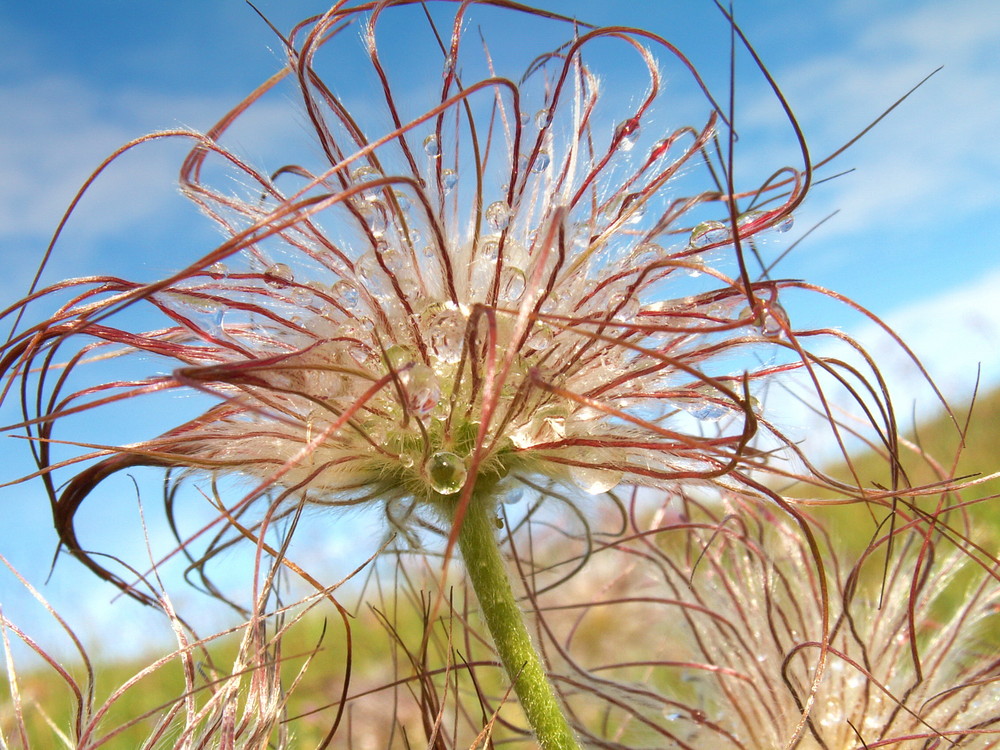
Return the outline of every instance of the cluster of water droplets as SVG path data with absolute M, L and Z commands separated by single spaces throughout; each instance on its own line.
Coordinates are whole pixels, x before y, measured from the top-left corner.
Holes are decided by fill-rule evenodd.
M 332 282 L 312 288 L 296 281 L 294 270 L 285 262 L 275 262 L 259 270 L 259 278 L 271 291 L 276 310 L 308 306 L 320 315 L 307 315 L 306 332 L 336 348 L 335 355 L 305 342 L 321 375 L 330 367 L 366 373 L 365 377 L 344 376 L 338 397 L 347 403 L 360 396 L 372 379 L 390 377 L 390 382 L 368 400 L 356 419 L 369 444 L 357 448 L 375 457 L 373 446 L 386 446 L 400 464 L 420 476 L 435 493 L 455 494 L 466 480 L 465 451 L 442 439 L 444 421 L 453 413 L 450 402 L 459 364 L 466 352 L 471 307 L 494 289 L 499 306 L 516 306 L 525 292 L 530 256 L 520 237 L 510 230 L 515 208 L 499 197 L 484 208 L 482 229 L 475 241 L 446 236 L 447 247 L 431 250 L 420 238 L 421 221 L 411 215 L 412 202 L 373 166 L 361 165 L 350 173 L 352 192 L 345 205 L 363 232 L 359 250 L 349 266 L 336 265 Z M 439 136 L 431 133 L 423 141 L 430 191 L 436 179 L 442 194 L 450 193 L 458 183 L 457 171 L 440 168 L 442 152 Z M 441 253 L 450 256 L 461 303 L 449 299 L 442 272 Z M 537 351 L 545 348 L 553 332 L 540 326 L 529 336 Z M 312 409 L 304 419 L 313 433 L 330 417 L 321 410 Z M 500 324 L 510 328 L 509 315 Z M 313 394 L 324 389 L 312 383 Z
M 448 416 L 447 398 L 454 373 L 454 363 L 460 356 L 461 335 L 459 319 L 451 315 L 456 311 L 443 308 L 427 314 L 441 320 L 440 331 L 431 326 L 428 337 L 434 341 L 428 363 L 424 362 L 414 348 L 400 344 L 393 344 L 382 353 L 381 372 L 393 375 L 394 382 L 377 395 L 372 403 L 373 412 L 380 416 L 369 420 L 367 427 L 371 437 L 395 453 L 398 464 L 422 477 L 430 489 L 439 494 L 448 495 L 458 492 L 465 482 L 467 471 L 464 458 L 440 443 L 441 425 Z M 427 453 L 427 440 L 431 444 L 431 454 Z
M 480 357 L 486 337 L 469 331 L 475 305 L 495 306 L 500 313 L 493 322 L 500 355 L 511 345 L 519 348 L 502 397 L 515 400 L 529 377 L 551 377 L 569 392 L 585 393 L 606 381 L 609 373 L 625 372 L 641 363 L 643 352 L 613 340 L 649 347 L 667 347 L 677 334 L 656 331 L 644 314 L 665 302 L 649 291 L 654 282 L 675 273 L 697 276 L 703 269 L 700 250 L 733 242 L 733 232 L 726 221 L 706 221 L 695 226 L 681 251 L 658 236 L 642 234 L 653 211 L 640 181 L 610 196 L 578 225 L 566 222 L 572 268 L 544 289 L 531 289 L 541 313 L 517 342 L 511 340 L 515 314 L 522 308 L 530 279 L 550 278 L 532 264 L 551 261 L 553 253 L 540 252 L 536 240 L 550 198 L 544 188 L 557 178 L 550 150 L 561 151 L 550 105 L 521 120 L 535 129 L 510 156 L 515 162 L 510 181 L 476 207 L 479 224 L 472 227 L 462 205 L 457 162 L 450 162 L 443 144 L 452 142 L 447 128 L 424 135 L 418 180 L 426 205 L 446 212 L 434 219 L 445 232 L 430 241 L 432 227 L 412 199 L 371 163 L 351 170 L 349 210 L 364 235 L 347 253 L 352 267 L 333 269 L 337 277 L 316 292 L 297 282 L 290 266 L 277 261 L 261 271 L 262 282 L 289 300 L 322 309 L 327 328 L 313 333 L 333 339 L 341 352 L 336 366 L 355 367 L 369 378 L 392 378 L 372 400 L 358 421 L 373 443 L 390 446 L 402 464 L 418 473 L 435 493 L 452 494 L 462 487 L 467 473 L 465 452 L 442 438 L 444 421 L 455 417 L 455 402 L 465 411 L 460 420 L 475 419 L 476 404 L 467 404 L 453 391 L 463 358 Z M 510 446 L 521 451 L 552 445 L 567 459 L 560 465 L 577 487 L 593 495 L 610 491 L 624 479 L 629 461 L 647 459 L 598 447 L 566 449 L 566 438 L 590 436 L 594 430 L 637 429 L 635 421 L 656 424 L 682 411 L 707 424 L 738 414 L 740 407 L 715 393 L 663 399 L 655 393 L 667 387 L 665 380 L 644 376 L 639 382 L 605 393 L 606 410 L 559 398 L 540 403 L 527 400 L 505 425 Z M 643 132 L 638 116 L 623 119 L 610 135 L 610 149 L 626 155 L 636 150 Z M 773 218 L 758 210 L 740 216 L 737 230 L 754 233 Z M 655 142 L 646 158 L 657 158 L 669 151 L 669 140 Z M 761 317 L 773 336 L 780 327 L 776 304 L 770 317 Z M 451 265 L 455 296 L 445 287 L 446 263 Z M 634 398 L 628 389 L 637 387 L 649 392 Z M 355 393 L 372 380 L 356 379 Z M 567 320 L 584 321 L 567 333 Z M 790 219 L 772 228 L 787 230 Z
M 772 217 L 766 212 L 758 210 L 751 210 L 740 214 L 737 218 L 737 227 L 741 236 L 746 237 L 765 228 L 772 229 L 780 233 L 786 233 L 792 229 L 795 220 L 790 214 L 779 218 L 776 223 L 770 224 Z M 690 246 L 696 248 L 705 248 L 710 246 L 721 245 L 731 242 L 734 234 L 727 223 L 709 219 L 698 224 L 692 230 L 689 240 Z

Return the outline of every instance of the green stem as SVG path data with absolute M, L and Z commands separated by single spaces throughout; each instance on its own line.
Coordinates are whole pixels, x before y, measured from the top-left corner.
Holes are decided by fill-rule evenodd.
M 515 680 L 514 689 L 528 721 L 535 732 L 538 745 L 545 750 L 581 750 L 575 738 L 552 686 L 547 677 L 540 655 L 533 645 L 510 584 L 505 563 L 501 556 L 496 536 L 494 503 L 481 496 L 474 496 L 469 504 L 458 538 L 459 547 L 484 617 L 505 670 L 511 680 Z

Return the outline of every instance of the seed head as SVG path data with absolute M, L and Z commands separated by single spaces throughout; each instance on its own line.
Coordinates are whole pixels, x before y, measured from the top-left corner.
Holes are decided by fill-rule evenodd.
M 796 351 L 774 280 L 752 280 L 741 250 L 761 234 L 786 229 L 807 182 L 795 169 L 746 196 L 734 193 L 717 136 L 726 119 L 682 54 L 659 37 L 639 30 L 595 29 L 508 3 L 433 3 L 433 11 L 450 10 L 450 33 L 438 30 L 443 17 L 402 1 L 332 10 L 297 27 L 285 43 L 289 63 L 204 135 L 179 134 L 196 142 L 182 169 L 182 189 L 225 230 L 226 241 L 170 277 L 148 285 L 101 279 L 52 319 L 22 359 L 40 356 L 47 340 L 82 334 L 133 353 L 155 355 L 169 375 L 81 390 L 38 416 L 46 437 L 69 403 L 99 412 L 102 403 L 166 389 L 191 389 L 215 399 L 204 413 L 142 443 L 108 448 L 119 455 L 77 477 L 57 502 L 57 519 L 71 547 L 71 516 L 93 484 L 126 465 L 148 464 L 256 478 L 260 486 L 247 500 L 268 490 L 309 503 L 336 506 L 381 503 L 392 526 L 402 529 L 473 492 L 515 493 L 522 478 L 542 478 L 601 495 L 621 485 L 667 486 L 680 480 L 739 483 L 740 469 L 755 465 L 746 447 L 763 429 L 752 392 L 763 350 Z M 301 161 L 264 173 L 226 145 L 230 132 L 283 83 L 293 87 L 314 138 L 311 162 Z M 497 13 L 491 4 L 563 32 L 563 45 L 545 49 L 514 73 L 497 70 L 491 48 L 468 30 L 470 13 Z M 628 104 L 589 66 L 589 50 L 610 43 L 629 64 L 633 100 Z M 700 98 L 700 120 L 679 122 L 661 68 L 678 66 Z M 402 24 L 431 43 L 414 42 L 402 63 L 379 43 L 390 24 Z M 144 304 L 167 320 L 153 329 L 122 322 Z M 417 88 L 404 85 L 420 49 L 432 71 Z M 344 72 L 376 82 L 353 99 Z M 234 194 L 220 171 L 240 186 Z
M 876 536 L 860 556 L 848 553 L 842 530 L 827 536 L 821 569 L 801 529 L 762 505 L 749 506 L 733 495 L 720 505 L 704 505 L 682 494 L 671 497 L 660 510 L 655 538 L 648 531 L 614 547 L 603 566 L 609 584 L 588 576 L 589 587 L 603 592 L 580 611 L 601 612 L 603 597 L 613 598 L 619 622 L 639 627 L 635 635 L 619 632 L 623 644 L 635 643 L 636 657 L 625 646 L 577 655 L 581 667 L 603 678 L 598 689 L 612 697 L 613 677 L 642 673 L 642 685 L 624 682 L 617 687 L 636 695 L 635 701 L 614 703 L 627 722 L 649 724 L 662 746 L 820 749 L 996 747 L 1000 739 L 1000 665 L 996 659 L 995 635 L 1000 597 L 996 562 L 967 542 L 973 529 L 937 528 L 924 516 L 898 507 L 894 525 Z M 588 627 L 582 616 L 576 625 L 580 639 Z M 823 526 L 814 525 L 817 539 L 824 540 Z M 824 515 L 842 526 L 835 512 Z

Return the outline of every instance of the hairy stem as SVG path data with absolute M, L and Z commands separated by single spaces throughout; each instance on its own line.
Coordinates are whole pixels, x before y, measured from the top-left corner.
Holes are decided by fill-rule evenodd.
M 544 750 L 581 750 L 575 738 L 552 686 L 547 677 L 540 655 L 533 645 L 520 609 L 516 603 L 507 573 L 507 568 L 500 554 L 495 527 L 495 505 L 490 498 L 472 497 L 457 540 L 483 615 L 507 674 L 514 683 L 514 690 L 531 726 L 535 731 L 538 744 Z

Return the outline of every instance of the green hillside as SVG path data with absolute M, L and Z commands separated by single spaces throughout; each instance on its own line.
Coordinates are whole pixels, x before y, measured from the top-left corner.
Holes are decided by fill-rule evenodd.
M 940 516 L 943 521 L 958 528 L 970 528 L 980 542 L 995 548 L 1000 536 L 1000 500 L 990 499 L 1000 493 L 1000 477 L 978 482 L 1000 471 L 1000 389 L 978 398 L 974 403 L 954 408 L 951 415 L 944 413 L 914 429 L 900 423 L 899 475 L 896 485 L 899 489 L 899 504 L 912 503 L 925 513 L 934 513 L 942 505 L 962 508 Z M 859 530 L 874 531 L 873 517 L 881 519 L 884 515 L 875 514 L 866 506 L 860 504 L 812 510 L 830 529 L 835 538 L 851 539 L 858 546 L 866 545 L 870 538 Z M 892 471 L 887 456 L 869 452 L 853 458 L 850 468 L 844 463 L 829 469 L 830 475 L 848 484 L 874 488 L 893 487 Z M 969 480 L 974 483 L 960 491 L 943 493 L 932 488 L 936 485 L 947 485 L 950 478 Z M 800 488 L 790 493 L 797 496 L 839 499 L 835 492 Z M 930 488 L 909 494 L 906 488 Z

